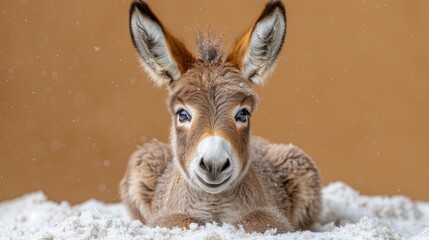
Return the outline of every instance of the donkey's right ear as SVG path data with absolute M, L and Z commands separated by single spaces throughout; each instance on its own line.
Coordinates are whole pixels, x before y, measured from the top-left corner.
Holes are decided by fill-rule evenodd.
M 130 20 L 129 18 L 131 36 L 135 47 L 140 56 L 142 65 L 145 70 L 150 76 L 157 86 L 161 86 L 166 85 L 172 81 L 179 79 L 182 74 L 189 69 L 195 60 L 191 53 L 187 50 L 185 46 L 168 32 L 165 29 L 159 20 L 152 12 L 147 4 L 140 0 L 134 0 L 131 5 L 130 10 Z

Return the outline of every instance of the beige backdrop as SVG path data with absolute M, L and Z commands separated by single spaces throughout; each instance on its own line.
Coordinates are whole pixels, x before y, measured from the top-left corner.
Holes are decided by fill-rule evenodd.
M 27 192 L 42 190 L 53 200 L 68 200 L 74 203 L 93 198 L 118 202 L 118 184 L 123 174 L 128 157 L 141 142 L 155 137 L 167 142 L 170 122 L 165 103 L 165 91 L 152 86 L 140 69 L 128 32 L 128 0 L 54 1 L 2 0 L 0 7 L 0 200 L 13 198 Z M 341 0 L 319 1 L 290 0 L 286 2 L 288 19 L 287 40 L 278 62 L 276 71 L 266 86 L 257 88 L 262 100 L 252 122 L 254 133 L 277 142 L 292 142 L 301 147 L 312 156 L 320 167 L 324 184 L 334 181 L 344 181 L 366 194 L 406 194 L 416 199 L 429 200 L 428 182 L 429 170 L 428 155 L 429 131 L 429 0 L 400 1 L 347 1 Z M 200 27 L 210 26 L 216 31 L 222 33 L 227 47 L 252 24 L 264 6 L 264 1 L 258 0 L 229 1 L 193 0 L 180 1 L 150 0 L 150 5 L 167 27 L 194 50 L 194 33 Z

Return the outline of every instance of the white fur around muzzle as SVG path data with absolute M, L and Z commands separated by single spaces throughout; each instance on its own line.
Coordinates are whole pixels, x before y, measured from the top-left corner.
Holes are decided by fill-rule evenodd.
M 198 145 L 194 156 L 190 166 L 189 172 L 194 182 L 196 182 L 199 187 L 206 192 L 214 194 L 219 193 L 227 189 L 238 176 L 240 171 L 237 162 L 237 158 L 233 151 L 232 147 L 229 141 L 222 137 L 215 135 L 203 139 Z M 214 166 L 223 166 L 229 158 L 231 166 L 219 175 L 218 179 L 214 181 L 206 176 L 203 171 L 200 170 L 199 166 L 201 159 L 203 159 Z M 207 183 L 212 184 L 220 184 L 220 186 L 214 187 L 209 187 L 201 182 L 201 179 Z

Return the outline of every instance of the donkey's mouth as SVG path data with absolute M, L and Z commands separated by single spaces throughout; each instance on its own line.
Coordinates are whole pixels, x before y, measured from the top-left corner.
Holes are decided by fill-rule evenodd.
M 201 177 L 197 174 L 195 174 L 198 180 L 207 187 L 210 188 L 217 188 L 224 184 L 224 183 L 228 182 L 232 175 L 231 175 L 222 181 L 218 183 L 209 183 L 207 182 Z

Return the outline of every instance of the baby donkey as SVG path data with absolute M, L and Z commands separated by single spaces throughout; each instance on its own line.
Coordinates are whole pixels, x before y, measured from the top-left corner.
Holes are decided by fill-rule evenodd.
M 281 1 L 275 0 L 267 3 L 262 13 L 250 29 L 237 43 L 230 54 L 225 59 L 222 53 L 220 39 L 209 32 L 200 33 L 197 37 L 198 57 L 194 57 L 161 23 L 145 2 L 134 0 L 130 9 L 130 28 L 132 39 L 144 69 L 156 85 L 168 87 L 169 92 L 168 103 L 172 124 L 169 144 L 153 141 L 140 147 L 130 158 L 125 175 L 120 184 L 121 197 L 134 217 L 151 226 L 187 228 L 190 223 L 224 222 L 237 226 L 243 226 L 247 232 L 262 232 L 275 227 L 279 233 L 308 228 L 317 220 L 320 210 L 320 180 L 318 169 L 308 155 L 294 145 L 273 144 L 261 138 L 250 136 L 250 118 L 257 104 L 257 97 L 252 87 L 263 83 L 268 76 L 282 47 L 286 31 L 285 9 Z

